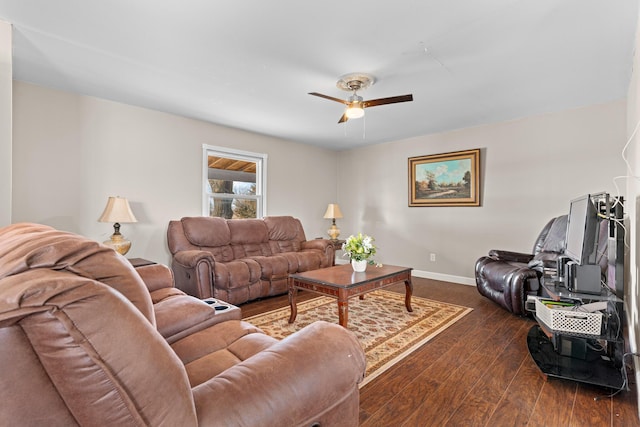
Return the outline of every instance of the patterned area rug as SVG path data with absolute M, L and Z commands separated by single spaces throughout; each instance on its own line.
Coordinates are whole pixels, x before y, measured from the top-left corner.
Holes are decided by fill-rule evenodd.
M 416 297 L 412 297 L 413 312 L 407 312 L 404 302 L 404 294 L 382 290 L 367 293 L 362 301 L 358 298 L 349 298 L 348 328 L 354 332 L 365 350 L 367 362 L 366 376 L 360 387 L 372 380 L 390 367 L 470 312 L 471 308 Z M 328 297 L 319 297 L 297 304 L 297 320 L 292 324 L 288 323 L 290 312 L 290 306 L 244 319 L 271 336 L 281 339 L 318 320 L 324 320 L 334 323 L 338 323 L 337 299 Z

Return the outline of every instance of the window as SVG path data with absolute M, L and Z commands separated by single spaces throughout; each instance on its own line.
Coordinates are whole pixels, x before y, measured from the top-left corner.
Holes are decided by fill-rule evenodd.
M 260 218 L 264 216 L 266 202 L 265 198 L 266 166 L 267 155 L 203 145 L 203 215 L 230 219 L 243 218 Z

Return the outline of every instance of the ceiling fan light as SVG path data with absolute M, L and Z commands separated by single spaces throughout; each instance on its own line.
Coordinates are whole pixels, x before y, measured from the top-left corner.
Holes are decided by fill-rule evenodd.
M 364 109 L 361 102 L 357 101 L 355 101 L 348 105 L 347 110 L 346 108 L 345 114 L 347 118 L 352 119 L 360 118 L 364 116 Z

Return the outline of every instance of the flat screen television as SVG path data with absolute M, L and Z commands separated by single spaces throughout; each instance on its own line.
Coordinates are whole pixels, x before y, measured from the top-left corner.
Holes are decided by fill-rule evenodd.
M 569 257 L 572 261 L 581 265 L 595 264 L 597 255 L 598 223 L 597 209 L 590 195 L 586 195 L 571 201 L 567 229 L 565 256 Z

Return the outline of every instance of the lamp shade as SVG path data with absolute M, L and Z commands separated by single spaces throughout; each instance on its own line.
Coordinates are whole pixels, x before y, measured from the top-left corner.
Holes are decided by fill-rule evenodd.
M 108 198 L 108 202 L 103 212 L 98 221 L 100 222 L 119 223 L 135 223 L 137 220 L 132 211 L 126 198 L 112 196 Z
M 324 216 L 325 219 L 329 219 L 342 218 L 343 216 L 340 209 L 338 204 L 328 204 L 328 206 Z

